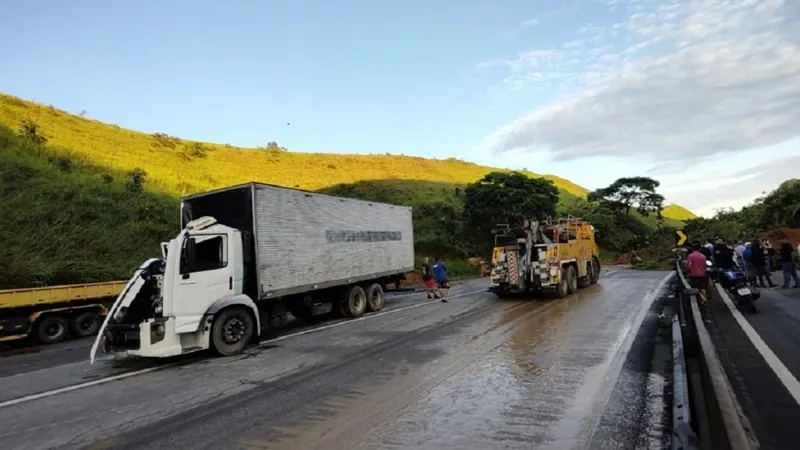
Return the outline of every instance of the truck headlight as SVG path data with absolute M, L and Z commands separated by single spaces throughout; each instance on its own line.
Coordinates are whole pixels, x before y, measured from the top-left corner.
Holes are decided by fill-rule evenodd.
M 165 327 L 163 323 L 152 323 L 150 329 L 150 340 L 151 344 L 159 342 L 163 340 L 165 336 Z

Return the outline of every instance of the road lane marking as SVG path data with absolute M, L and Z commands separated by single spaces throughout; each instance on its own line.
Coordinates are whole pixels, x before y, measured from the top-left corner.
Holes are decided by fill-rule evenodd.
M 800 404 L 800 382 L 781 361 L 764 341 L 758 333 L 736 307 L 727 293 L 722 287 L 715 283 L 716 288 L 724 302 L 737 322 L 771 369 L 776 374 L 783 385 L 798 404 Z
M 178 362 L 173 362 L 153 367 L 115 375 L 59 388 L 0 402 L 0 408 L 3 408 L 81 389 L 95 386 L 172 367 L 178 364 Z M 372 318 L 433 304 L 442 300 L 437 299 L 416 304 L 364 316 L 302 331 L 282 336 L 259 343 L 255 348 L 261 347 L 267 344 L 281 341 L 289 338 L 353 323 Z M 448 300 L 455 299 L 482 292 L 487 292 L 486 288 L 450 296 L 449 295 Z
M 109 382 L 143 374 L 168 367 L 175 364 L 173 363 L 139 370 L 111 376 L 52 390 L 0 402 L 0 408 L 2 408 L 43 398 L 80 389 L 102 384 Z

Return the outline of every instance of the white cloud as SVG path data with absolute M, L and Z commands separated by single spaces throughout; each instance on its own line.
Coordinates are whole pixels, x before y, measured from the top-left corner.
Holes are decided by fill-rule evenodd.
M 562 162 L 595 154 L 657 162 L 660 175 L 716 155 L 729 155 L 791 140 L 800 135 L 800 33 L 800 0 L 603 0 L 608 7 L 627 10 L 627 21 L 602 27 L 590 23 L 577 30 L 575 40 L 564 43 L 560 48 L 536 50 L 519 54 L 517 58 L 496 63 L 508 69 L 502 84 L 510 89 L 551 89 L 557 86 L 582 93 L 530 113 L 495 131 L 480 144 L 480 149 L 495 156 L 546 151 L 553 158 Z M 740 197 L 757 190 L 756 185 L 767 181 L 768 176 L 731 189 Z M 715 196 L 691 202 L 698 208 L 722 197 Z M 623 40 L 625 45 L 610 46 L 611 39 Z

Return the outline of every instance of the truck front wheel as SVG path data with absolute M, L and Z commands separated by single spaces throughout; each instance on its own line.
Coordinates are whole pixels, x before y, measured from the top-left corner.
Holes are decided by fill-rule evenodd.
M 555 294 L 556 298 L 562 298 L 566 297 L 569 293 L 568 278 L 568 270 L 564 267 L 562 267 L 560 275 L 560 279 L 558 284 L 556 286 Z
M 68 333 L 68 324 L 66 320 L 59 316 L 47 316 L 37 321 L 36 332 L 36 336 L 39 341 L 44 344 L 52 344 L 64 340 Z
M 212 346 L 215 352 L 223 356 L 231 356 L 242 352 L 248 343 L 252 339 L 254 332 L 254 322 L 250 313 L 242 307 L 234 307 L 225 309 L 218 314 L 214 321 L 212 328 Z
M 384 305 L 384 293 L 382 288 L 380 284 L 375 283 L 368 286 L 366 290 L 367 304 L 367 310 L 371 312 L 377 312 L 383 309 Z

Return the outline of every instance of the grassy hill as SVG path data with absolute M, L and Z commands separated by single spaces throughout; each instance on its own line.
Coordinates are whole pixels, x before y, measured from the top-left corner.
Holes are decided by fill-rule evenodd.
M 151 135 L 81 117 L 47 106 L 0 94 L 0 123 L 15 131 L 26 120 L 37 124 L 50 144 L 74 153 L 99 166 L 126 172 L 139 167 L 147 172 L 148 186 L 176 196 L 249 181 L 257 181 L 309 190 L 316 190 L 371 180 L 404 180 L 423 181 L 429 195 L 431 182 L 456 187 L 478 180 L 495 169 L 455 159 L 440 160 L 394 155 L 356 155 L 299 153 L 266 148 L 246 149 L 220 144 L 194 142 L 163 135 Z M 542 175 L 547 179 L 552 180 L 567 199 L 571 196 L 585 197 L 589 190 L 555 175 Z M 426 193 L 405 187 L 401 185 L 397 190 L 405 193 L 405 198 L 398 198 L 398 203 L 411 204 Z M 691 213 L 680 207 L 665 207 L 665 217 L 684 221 Z
M 276 149 L 239 149 L 224 145 L 192 142 L 163 135 L 150 135 L 79 117 L 56 109 L 0 94 L 0 193 L 5 208 L 0 216 L 0 289 L 118 279 L 126 279 L 140 262 L 159 253 L 158 243 L 173 236 L 178 226 L 178 195 L 253 180 L 347 196 L 373 199 L 418 207 L 422 217 L 415 217 L 415 236 L 419 249 L 446 253 L 450 244 L 439 241 L 460 214 L 463 187 L 495 169 L 453 159 L 439 160 L 387 155 L 347 155 L 294 153 Z M 585 196 L 588 190 L 560 177 L 545 175 L 560 188 L 562 208 Z M 664 214 L 683 220 L 692 214 L 678 206 L 668 206 Z M 445 218 L 423 212 L 442 210 L 441 204 L 450 216 Z M 653 218 L 638 218 L 650 226 Z

